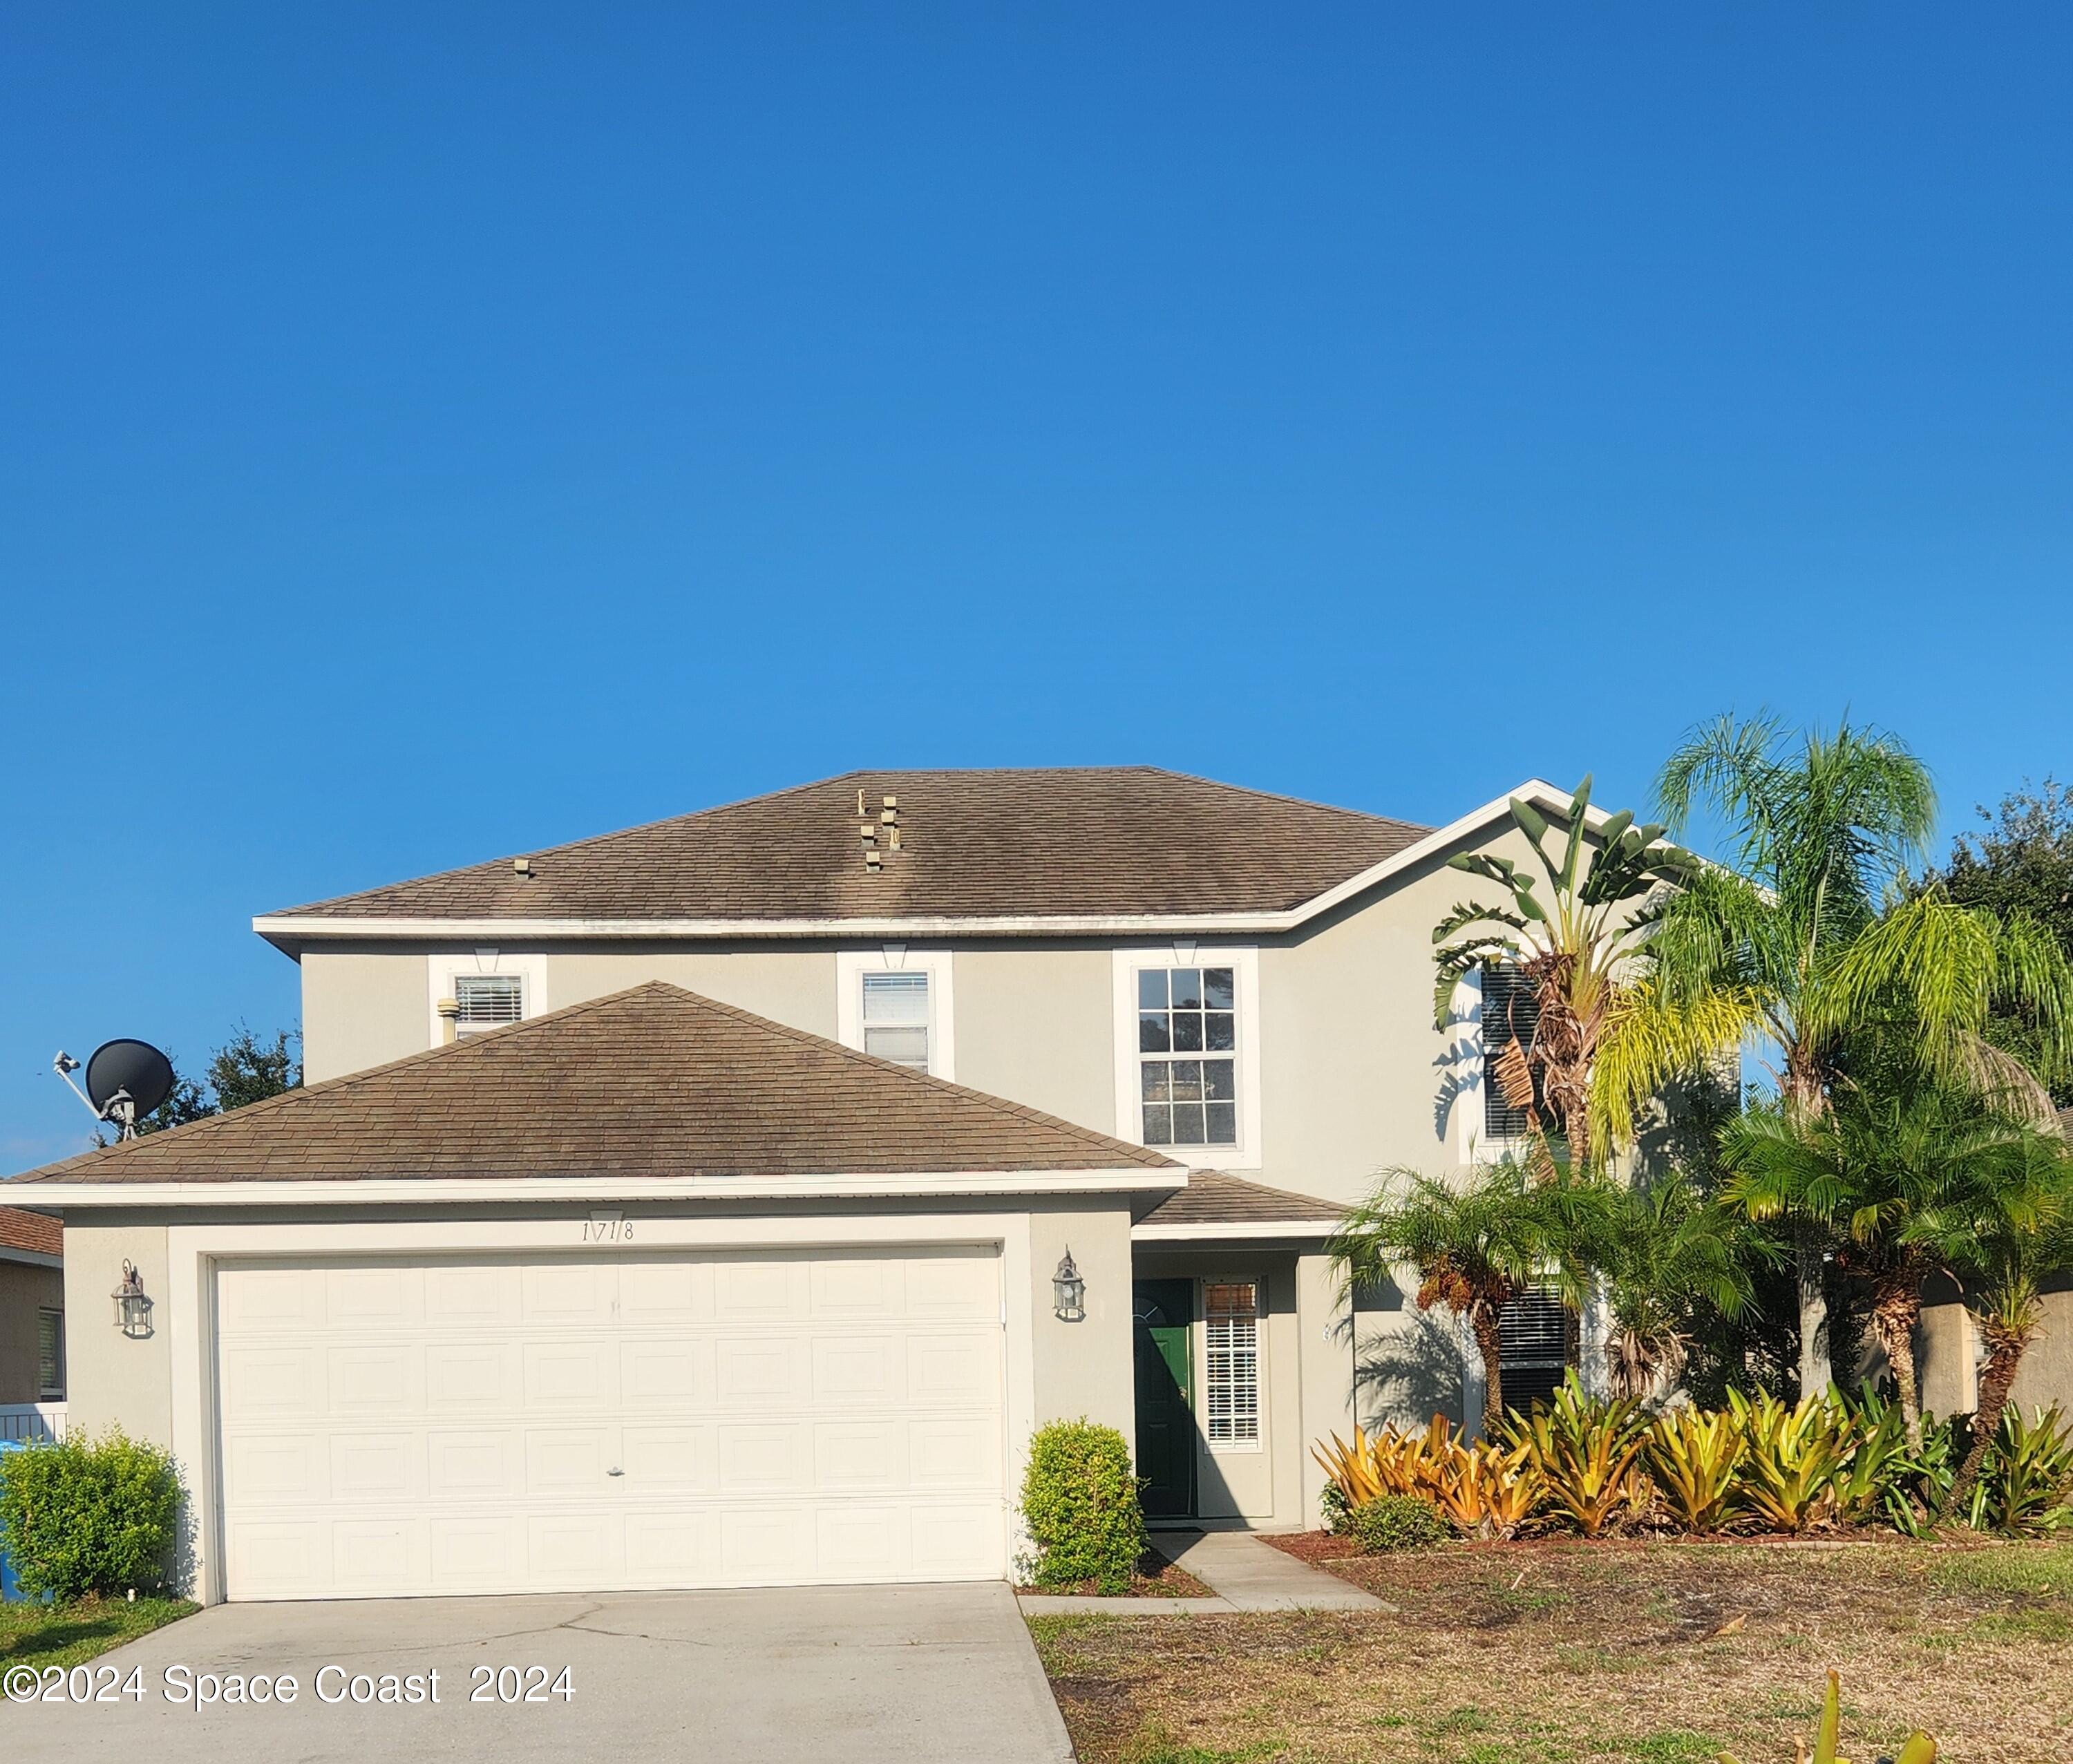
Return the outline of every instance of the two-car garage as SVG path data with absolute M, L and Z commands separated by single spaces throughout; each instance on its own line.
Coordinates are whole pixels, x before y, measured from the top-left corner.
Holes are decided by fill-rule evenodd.
M 214 1276 L 224 1595 L 258 1599 L 998 1578 L 1005 1570 L 1003 1286 L 995 1245 L 667 1254 L 624 1247 L 607 1254 L 223 1263 Z

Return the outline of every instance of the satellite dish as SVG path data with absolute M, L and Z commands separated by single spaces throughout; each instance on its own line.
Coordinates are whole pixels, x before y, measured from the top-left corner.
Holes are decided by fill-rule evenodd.
M 85 1085 L 89 1103 L 102 1119 L 118 1119 L 124 1126 L 150 1114 L 170 1097 L 175 1082 L 175 1071 L 167 1055 L 150 1044 L 126 1037 L 103 1043 L 89 1057 L 85 1065 Z

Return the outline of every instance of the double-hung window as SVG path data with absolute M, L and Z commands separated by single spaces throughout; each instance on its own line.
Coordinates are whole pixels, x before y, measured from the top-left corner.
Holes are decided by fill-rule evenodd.
M 1142 1140 L 1145 1145 L 1235 1147 L 1240 1143 L 1238 1115 L 1238 1019 L 1235 969 L 1230 966 L 1141 967 L 1137 973 L 1137 1030 Z
M 521 975 L 501 974 L 463 974 L 454 977 L 454 998 L 458 1008 L 455 1020 L 455 1036 L 463 1037 L 519 1022 L 524 1016 L 524 982 Z
M 1213 1446 L 1255 1446 L 1260 1440 L 1260 1385 L 1258 1284 L 1249 1280 L 1205 1281 L 1203 1290 L 1205 1357 L 1205 1419 L 1207 1441 Z
M 1499 1318 L 1500 1362 L 1503 1399 L 1506 1407 L 1526 1413 L 1535 1402 L 1547 1403 L 1561 1387 L 1568 1362 L 1568 1312 L 1556 1293 L 1550 1288 L 1535 1287 L 1517 1294 L 1503 1309 Z
M 62 1401 L 67 1393 L 64 1355 L 64 1314 L 61 1309 L 45 1309 L 38 1312 L 38 1382 L 39 1401 Z
M 1489 963 L 1482 967 L 1481 1024 L 1484 1062 L 1482 1081 L 1485 1138 L 1492 1140 L 1511 1140 L 1526 1135 L 1529 1124 L 1527 1111 L 1508 1101 L 1497 1078 L 1496 1063 L 1502 1050 L 1513 1041 L 1531 1054 L 1537 1028 L 1537 1006 L 1527 976 L 1516 966 Z M 1535 1107 L 1541 1102 L 1542 1078 L 1536 1067 L 1532 1076 Z
M 925 970 L 862 973 L 861 1016 L 862 1051 L 925 1074 L 930 1069 L 930 975 Z

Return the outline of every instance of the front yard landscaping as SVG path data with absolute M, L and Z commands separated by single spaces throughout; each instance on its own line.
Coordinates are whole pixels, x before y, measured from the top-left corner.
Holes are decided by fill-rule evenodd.
M 0 1674 L 16 1667 L 69 1668 L 197 1610 L 198 1605 L 179 1598 L 140 1597 L 135 1601 L 89 1598 L 48 1605 L 28 1602 L 0 1604 Z
M 1791 1758 L 1795 1735 L 1811 1735 L 1829 1667 L 1843 1679 L 1844 1755 L 1867 1761 L 1896 1750 L 1912 1726 L 1927 1729 L 1954 1764 L 2047 1764 L 2073 1757 L 2073 1543 L 1926 1544 L 1901 1540 L 1467 1544 L 1387 1556 L 1345 1556 L 1341 1540 L 1313 1535 L 1288 1541 L 1296 1552 L 1388 1601 L 1398 1612 L 1033 1618 L 1031 1626 L 1083 1764 L 1709 1764 L 1724 1746 L 1749 1763 Z

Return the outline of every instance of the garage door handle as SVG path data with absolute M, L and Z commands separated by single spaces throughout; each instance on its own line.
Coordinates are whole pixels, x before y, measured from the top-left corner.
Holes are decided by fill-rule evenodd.
M 607 1474 L 612 1477 L 619 1477 L 624 1474 L 623 1469 L 618 1466 L 613 1466 L 608 1469 Z

